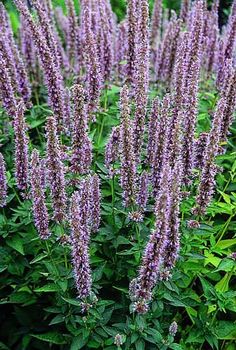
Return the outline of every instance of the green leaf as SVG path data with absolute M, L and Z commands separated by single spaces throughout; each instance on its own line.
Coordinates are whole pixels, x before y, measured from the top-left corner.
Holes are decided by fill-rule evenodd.
M 6 240 L 7 245 L 9 246 L 20 253 L 20 254 L 24 255 L 25 253 L 24 254 L 24 249 L 22 239 L 19 235 L 15 235 L 15 236 Z
M 138 350 L 144 350 L 145 348 L 145 343 L 143 339 L 139 339 L 136 343 L 135 341 L 135 349 Z
M 236 238 L 232 239 L 228 239 L 219 241 L 215 246 L 216 247 L 223 249 L 229 248 L 230 247 L 236 245 Z
M 57 285 L 53 284 L 48 284 L 44 286 L 36 289 L 35 288 L 34 292 L 39 292 L 37 293 L 44 292 L 57 292 L 59 291 L 59 287 Z
M 75 306 L 79 306 L 80 307 L 81 306 L 81 302 L 75 299 L 72 299 L 61 297 L 63 300 L 70 304 Z
M 236 338 L 236 323 L 235 323 L 228 321 L 219 321 L 215 329 L 215 333 L 218 339 L 227 340 L 235 340 Z
M 73 340 L 71 344 L 70 350 L 78 350 L 84 347 L 86 344 L 88 340 L 88 338 L 84 338 L 82 334 L 79 335 L 73 338 Z
M 59 345 L 64 344 L 66 344 L 66 341 L 62 334 L 55 332 L 51 331 L 53 332 L 50 332 L 42 334 L 31 334 L 31 336 L 45 342 L 49 342 L 50 343 Z
M 30 264 L 33 264 L 38 262 L 42 260 L 49 255 L 46 255 L 48 254 L 43 253 L 41 254 L 40 254 L 31 261 L 30 260 Z

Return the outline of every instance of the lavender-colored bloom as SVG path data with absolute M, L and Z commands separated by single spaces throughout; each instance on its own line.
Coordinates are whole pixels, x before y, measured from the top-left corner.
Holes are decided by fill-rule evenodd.
M 44 36 L 46 40 L 47 45 L 50 50 L 52 58 L 53 58 L 54 62 L 58 69 L 60 68 L 60 56 L 58 50 L 53 26 L 50 18 L 48 15 L 47 7 L 45 6 L 46 4 L 38 0 L 32 0 L 32 3 L 35 8 L 36 9 L 39 21 L 39 27 Z
M 67 0 L 66 2 L 68 22 L 67 43 L 67 47 L 68 53 L 72 67 L 73 67 L 77 58 L 77 54 L 78 34 L 78 29 L 79 31 L 78 25 L 78 21 L 75 10 L 73 1 L 71 0 Z
M 127 207 L 132 205 L 135 203 L 136 191 L 136 164 L 134 152 L 133 135 L 133 129 L 130 118 L 129 95 L 129 91 L 126 85 L 122 88 L 120 97 L 121 111 L 121 125 L 120 129 L 121 149 L 121 174 L 120 183 L 123 190 L 123 194 L 124 204 Z
M 118 347 L 120 347 L 124 342 L 122 335 L 118 334 L 117 333 L 114 339 L 114 344 Z
M 189 220 L 187 223 L 187 227 L 191 229 L 196 229 L 200 227 L 200 223 L 198 221 L 194 220 Z
M 236 39 L 236 1 L 234 0 L 234 2 L 232 6 L 232 9 L 230 17 L 228 23 L 226 39 L 225 40 L 224 55 L 225 60 L 227 59 L 231 59 L 234 51 Z
M 159 55 L 157 56 L 157 60 L 155 65 L 156 67 L 156 76 L 158 80 L 170 80 L 173 71 L 176 55 L 178 44 L 178 39 L 180 34 L 181 24 L 181 20 L 177 19 L 177 18 L 174 12 L 169 23 L 162 42 Z
M 110 137 L 106 146 L 105 153 L 105 165 L 108 170 L 110 178 L 111 177 L 113 177 L 115 175 L 113 167 L 115 162 L 119 159 L 119 157 L 120 149 L 119 151 L 120 145 L 120 127 L 113 127 L 112 130 Z
M 142 212 L 140 211 L 131 211 L 133 212 L 129 212 L 128 217 L 131 221 L 138 223 L 143 221 L 144 216 Z
M 165 251 L 168 240 L 170 205 L 169 191 L 170 171 L 169 165 L 167 160 L 163 169 L 161 181 L 160 191 L 156 201 L 155 211 L 156 219 L 156 223 L 154 231 L 150 236 L 142 258 L 142 262 L 137 279 L 132 281 L 130 287 L 130 291 L 131 299 L 136 302 L 138 301 L 142 301 L 146 302 L 151 300 L 152 290 L 157 282 L 160 271 L 161 265 L 163 263 Z
M 24 191 L 28 188 L 29 180 L 29 169 L 28 148 L 28 144 L 29 140 L 26 133 L 27 129 L 24 114 L 25 110 L 24 103 L 20 102 L 17 107 L 17 110 L 13 125 L 14 126 L 15 142 L 15 173 L 17 186 L 19 190 Z
M 119 24 L 118 28 L 118 32 L 116 42 L 116 46 L 115 50 L 116 54 L 116 68 L 118 77 L 122 82 L 126 76 L 127 68 L 128 47 L 128 43 L 127 38 L 128 40 L 128 34 L 127 21 L 123 21 Z
M 194 168 L 201 169 L 202 169 L 203 164 L 204 160 L 204 153 L 207 141 L 208 133 L 207 133 L 204 132 L 199 135 L 198 139 L 195 140 L 194 149 Z
M 183 171 L 182 160 L 180 153 L 178 157 L 175 161 L 174 167 L 171 174 L 170 183 L 170 201 L 169 224 L 169 228 L 167 237 L 168 243 L 166 246 L 163 265 L 163 271 L 165 273 L 161 275 L 163 280 L 167 275 L 167 280 L 176 262 L 178 256 L 180 245 L 180 234 L 179 230 L 180 220 L 180 212 L 181 192 L 180 194 Z
M 112 68 L 114 60 L 114 48 L 113 43 L 112 32 L 113 28 L 111 27 L 112 23 L 110 23 L 109 18 L 110 17 L 107 12 L 108 8 L 107 7 L 107 0 L 98 0 L 98 12 L 99 22 L 98 26 L 99 38 L 99 44 L 98 46 L 102 78 L 103 82 L 109 81 L 112 72 Z
M 231 125 L 233 117 L 233 114 L 235 110 L 236 106 L 236 69 L 230 69 L 229 67 L 229 72 L 228 74 L 224 73 L 227 78 L 227 80 L 224 85 L 221 93 L 222 97 L 226 99 L 226 105 L 221 126 L 221 140 L 225 140 L 228 134 L 230 125 Z
M 82 5 L 83 25 L 84 25 L 83 30 L 84 30 L 83 37 L 83 43 L 85 46 L 84 53 L 86 72 L 85 82 L 88 95 L 88 114 L 93 113 L 97 108 L 99 104 L 99 99 L 101 92 L 102 84 L 102 80 L 101 69 L 99 64 L 98 55 L 98 49 L 94 34 L 92 30 L 92 16 L 91 9 L 85 1 Z
M 145 170 L 141 175 L 139 179 L 139 187 L 138 189 L 136 202 L 140 209 L 143 211 L 147 208 L 146 207 L 148 199 L 148 189 L 149 179 L 149 175 Z
M 148 1 L 144 0 L 141 0 L 139 4 L 140 8 L 140 18 L 138 24 L 138 33 L 137 38 L 135 56 L 136 54 L 136 67 L 134 81 L 134 94 L 135 104 L 134 127 L 134 148 L 137 162 L 139 159 L 143 142 L 143 137 L 145 129 L 145 122 L 147 103 L 148 97 L 149 75 L 149 10 Z
M 169 124 L 170 102 L 170 96 L 166 95 L 163 102 L 160 115 L 158 119 L 158 128 L 156 134 L 156 143 L 154 147 L 154 153 L 152 165 L 152 178 L 153 192 L 155 196 L 159 189 L 160 180 L 160 176 L 164 162 L 164 155 L 166 154 L 169 143 Z
M 151 42 L 151 46 L 155 49 L 157 44 L 157 41 L 160 35 L 161 24 L 162 10 L 162 0 L 155 0 L 152 16 L 151 23 L 151 33 L 150 38 Z
M 138 15 L 137 6 L 138 0 L 128 0 L 127 3 L 127 17 L 128 35 L 128 39 L 127 70 L 127 78 L 129 82 L 133 85 L 135 74 L 136 68 L 135 64 L 136 50 L 136 37 L 138 29 Z
M 176 334 L 178 329 L 178 323 L 177 325 L 176 321 L 174 321 L 170 324 L 169 331 L 169 335 L 173 337 L 175 337 Z
M 55 58 L 52 54 L 42 30 L 33 20 L 27 7 L 23 0 L 14 0 L 18 9 L 23 17 L 31 33 L 38 55 L 40 59 L 41 63 L 43 69 L 49 96 L 49 101 L 52 108 L 54 112 L 57 123 L 60 128 L 62 127 L 64 118 L 65 111 L 64 98 L 64 92 L 63 79 L 58 67 L 55 63 Z
M 35 49 L 31 35 L 31 34 L 24 19 L 24 17 L 20 16 L 20 26 L 19 30 L 20 40 L 20 47 L 24 62 L 25 62 L 26 68 L 28 74 L 34 74 L 36 69 L 37 63 L 37 59 Z
M 84 174 L 88 173 L 91 165 L 92 159 L 92 145 L 87 133 L 87 113 L 85 103 L 85 96 L 83 88 L 79 85 L 75 85 L 73 88 L 73 93 L 74 111 L 73 120 L 72 143 L 72 147 L 71 168 L 72 172 L 76 174 Z
M 181 3 L 180 15 L 180 19 L 185 23 L 188 21 L 188 17 L 190 8 L 190 0 L 182 0 Z
M 90 182 L 91 189 L 90 190 L 90 212 L 91 228 L 93 232 L 97 232 L 99 228 L 100 224 L 101 217 L 100 210 L 101 195 L 100 190 L 100 180 L 97 174 L 96 174 L 91 177 Z
M 26 104 L 30 100 L 31 92 L 29 82 L 26 72 L 25 68 L 24 63 L 21 57 L 17 46 L 15 42 L 8 15 L 2 3 L 0 5 L 1 35 L 2 39 L 5 43 L 7 50 L 7 56 L 6 58 L 8 62 L 10 62 L 11 67 L 15 67 L 13 70 L 16 75 L 16 79 L 17 89 L 18 92 L 21 96 Z
M 146 161 L 149 166 L 152 166 L 155 156 L 155 148 L 158 136 L 158 131 L 160 119 L 159 114 L 160 116 L 160 102 L 158 98 L 155 98 L 153 101 L 149 120 L 148 131 L 148 137 L 147 152 Z
M 46 163 L 48 172 L 47 175 L 47 180 L 50 188 L 52 200 L 52 204 L 54 213 L 54 219 L 58 222 L 62 222 L 66 217 L 66 198 L 65 185 L 64 170 L 64 166 L 61 159 L 61 151 L 58 137 L 57 132 L 56 122 L 54 117 L 50 116 L 47 121 L 47 156 Z
M 6 110 L 8 115 L 12 117 L 16 116 L 17 105 L 17 101 L 14 94 L 14 90 L 12 84 L 11 79 L 7 65 L 7 63 L 0 51 L 0 99 L 3 106 Z
M 33 205 L 33 214 L 36 228 L 37 228 L 39 235 L 41 239 L 46 239 L 50 236 L 49 227 L 49 218 L 47 208 L 45 203 L 45 199 L 44 188 L 42 187 L 41 174 L 41 162 L 39 156 L 38 150 L 33 150 L 32 154 L 31 163 L 31 174 L 30 178 L 31 184 L 31 189 Z
M 216 110 L 214 114 L 211 131 L 209 132 L 205 149 L 203 157 L 203 163 L 201 176 L 200 181 L 197 192 L 196 203 L 196 207 L 194 210 L 194 214 L 204 214 L 207 206 L 211 200 L 212 196 L 214 192 L 215 182 L 215 176 L 217 171 L 217 167 L 214 162 L 215 158 L 219 152 L 219 145 L 221 134 L 220 134 L 222 122 L 224 117 L 224 113 L 226 108 L 226 101 L 224 97 L 222 97 L 218 102 Z
M 219 5 L 219 1 L 215 1 L 210 12 L 206 10 L 206 16 L 207 16 L 206 20 L 207 26 L 206 47 L 206 68 L 208 72 L 211 72 L 216 66 L 217 59 L 219 47 L 219 41 L 218 43 L 219 35 L 218 15 Z
M 92 283 L 91 272 L 89 261 L 89 249 L 88 245 L 89 241 L 89 234 L 87 225 L 84 222 L 83 213 L 83 209 L 81 203 L 82 198 L 83 194 L 83 185 L 79 191 L 75 192 L 72 197 L 70 211 L 71 240 L 72 248 L 72 261 L 77 292 L 80 299 L 83 299 L 89 296 L 91 292 L 91 287 Z
M 183 165 L 185 170 L 184 177 L 187 180 L 191 174 L 193 168 L 194 156 L 194 136 L 197 116 L 198 108 L 198 97 L 197 99 L 201 62 L 201 51 L 203 39 L 204 16 L 204 3 L 202 0 L 198 0 L 195 5 L 193 15 L 191 28 L 189 37 L 188 50 L 186 60 L 186 82 L 184 96 L 185 121 L 184 124 L 184 144 Z
M 7 193 L 7 183 L 6 170 L 6 166 L 5 161 L 1 152 L 0 153 L 0 207 L 4 207 L 6 205 Z

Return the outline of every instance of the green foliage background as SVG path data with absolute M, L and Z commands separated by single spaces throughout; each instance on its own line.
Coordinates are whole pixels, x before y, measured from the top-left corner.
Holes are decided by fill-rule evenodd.
M 1 274 L 0 291 L 0 350 L 13 350 L 58 349 L 62 350 L 95 349 L 117 350 L 113 339 L 117 333 L 122 335 L 124 343 L 121 348 L 128 350 L 152 350 L 156 349 L 191 350 L 206 350 L 210 349 L 235 350 L 236 328 L 235 318 L 236 306 L 236 267 L 231 255 L 236 249 L 236 159 L 236 124 L 232 126 L 226 153 L 217 159 L 218 164 L 223 168 L 223 172 L 217 177 L 217 189 L 215 198 L 199 228 L 192 230 L 187 227 L 194 201 L 193 196 L 183 202 L 181 208 L 181 255 L 171 280 L 159 283 L 155 290 L 155 295 L 149 314 L 142 316 L 133 314 L 130 309 L 128 290 L 128 281 L 136 275 L 144 245 L 154 222 L 151 206 L 144 223 L 136 224 L 129 222 L 121 204 L 121 195 L 118 182 L 109 180 L 103 164 L 104 148 L 112 126 L 119 124 L 119 115 L 118 104 L 120 87 L 114 85 L 103 95 L 101 103 L 104 109 L 98 114 L 96 124 L 91 127 L 90 136 L 93 140 L 95 161 L 94 168 L 99 174 L 102 180 L 102 225 L 99 233 L 93 236 L 90 251 L 93 274 L 93 288 L 99 298 L 90 301 L 93 305 L 87 314 L 82 314 L 80 302 L 76 299 L 76 295 L 70 261 L 70 248 L 60 243 L 63 232 L 61 226 L 52 226 L 53 237 L 47 243 L 40 241 L 34 226 L 31 211 L 31 202 L 21 200 L 15 186 L 13 156 L 13 129 L 5 131 L 4 127 L 7 117 L 4 111 L 0 109 L 0 145 L 7 163 L 9 193 L 7 206 L 0 214 L 0 270 Z M 50 112 L 45 102 L 45 92 L 43 87 L 40 92 L 40 105 L 35 104 L 26 114 L 31 142 L 30 148 L 37 147 L 43 155 L 45 149 L 44 124 L 46 117 Z M 217 99 L 217 95 L 211 80 L 202 79 L 199 97 L 198 133 L 209 130 L 211 116 Z M 168 335 L 168 327 L 174 319 L 178 324 L 178 332 L 175 339 Z M 114 0 L 113 5 L 119 17 L 123 17 L 124 1 Z M 17 17 L 9 2 L 7 3 L 15 29 L 17 27 Z M 140 234 L 140 242 L 136 242 L 134 236 L 137 230 Z M 178 6 L 180 1 L 170 1 L 171 6 Z M 157 95 L 157 90 L 154 86 L 150 95 Z

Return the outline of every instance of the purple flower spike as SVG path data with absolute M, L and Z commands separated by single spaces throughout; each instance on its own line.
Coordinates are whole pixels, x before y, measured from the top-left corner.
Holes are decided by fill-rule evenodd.
M 7 183 L 6 170 L 6 166 L 2 153 L 0 153 L 0 207 L 4 207 L 6 205 L 7 193 Z
M 139 5 L 140 7 L 140 18 L 138 24 L 138 32 L 136 44 L 136 52 L 135 50 L 136 58 L 136 69 L 134 79 L 134 93 L 135 105 L 134 128 L 134 148 L 137 162 L 139 159 L 141 154 L 141 150 L 143 142 L 143 138 L 145 129 L 145 125 L 146 111 L 148 98 L 149 76 L 149 10 L 148 1 L 144 0 L 141 0 Z
M 215 176 L 218 168 L 214 162 L 215 161 L 215 157 L 219 154 L 220 146 L 219 144 L 221 135 L 220 132 L 225 110 L 227 105 L 225 98 L 221 96 L 221 98 L 218 102 L 216 110 L 214 114 L 211 131 L 209 132 L 204 153 L 203 158 L 203 163 L 201 176 L 200 181 L 197 192 L 196 203 L 196 208 L 194 209 L 194 213 L 200 215 L 204 214 L 207 207 L 211 200 L 212 196 L 214 192 L 215 182 Z
M 167 160 L 164 166 L 161 178 L 161 184 L 159 194 L 156 201 L 155 211 L 156 219 L 156 223 L 154 231 L 150 236 L 150 237 L 142 257 L 142 262 L 137 279 L 133 280 L 130 285 L 130 295 L 133 302 L 138 303 L 144 303 L 145 305 L 152 299 L 152 291 L 158 279 L 160 272 L 161 266 L 164 260 L 166 247 L 168 242 L 169 230 L 170 201 L 169 185 L 170 177 L 170 168 Z M 136 306 L 135 310 L 141 313 Z
M 121 125 L 120 129 L 121 149 L 121 174 L 120 183 L 123 190 L 123 194 L 124 204 L 127 207 L 133 205 L 135 202 L 136 190 L 137 192 L 136 183 L 136 164 L 134 151 L 133 138 L 133 130 L 130 118 L 129 95 L 129 91 L 126 84 L 121 91 L 120 101 L 121 107 Z
M 83 88 L 79 85 L 74 85 L 72 92 L 72 97 L 74 104 L 73 126 L 72 137 L 72 150 L 71 165 L 71 169 L 74 174 L 84 174 L 88 173 L 91 165 L 92 159 L 92 145 L 87 133 L 88 125 L 87 127 L 88 118 L 85 103 L 85 96 Z
M 15 142 L 15 173 L 17 186 L 19 190 L 23 191 L 23 192 L 27 190 L 29 182 L 29 169 L 28 148 L 28 144 L 29 140 L 26 133 L 27 129 L 24 116 L 25 108 L 24 103 L 20 102 L 17 107 L 17 110 L 13 125 L 14 126 Z
M 136 202 L 139 207 L 141 211 L 145 211 L 148 199 L 148 189 L 149 179 L 149 175 L 145 170 L 141 175 L 139 181 L 139 187 L 137 195 L 137 198 Z
M 147 154 L 146 161 L 149 166 L 152 166 L 155 156 L 155 148 L 158 137 L 158 131 L 160 120 L 160 102 L 158 98 L 157 98 L 153 101 L 152 105 L 152 109 L 150 114 L 148 130 L 148 135 Z
M 74 272 L 75 281 L 77 290 L 78 298 L 83 299 L 89 296 L 91 292 L 91 287 L 92 283 L 91 272 L 89 261 L 89 246 L 88 248 L 89 240 L 89 234 L 88 227 L 86 224 L 86 220 L 84 220 L 84 209 L 82 205 L 84 202 L 84 197 L 87 196 L 87 192 L 86 185 L 84 189 L 84 185 L 85 183 L 81 186 L 80 190 L 74 193 L 71 200 L 70 215 L 71 236 L 72 252 L 72 261 Z M 88 196 L 87 199 L 88 202 Z
M 42 167 L 38 151 L 34 149 L 32 153 L 31 164 L 31 175 L 30 179 L 31 183 L 31 189 L 33 205 L 33 214 L 36 228 L 37 228 L 39 235 L 42 240 L 46 239 L 50 236 L 49 227 L 49 218 L 47 208 L 45 203 L 45 199 L 44 188 L 42 185 Z
M 48 172 L 47 177 L 48 184 L 50 188 L 52 200 L 52 204 L 54 213 L 54 220 L 58 222 L 62 222 L 66 217 L 66 203 L 67 199 L 66 196 L 65 187 L 64 166 L 61 159 L 61 151 L 58 137 L 57 132 L 56 122 L 54 117 L 50 116 L 47 121 L 47 156 L 46 163 Z
M 113 127 L 112 130 L 110 137 L 106 146 L 105 155 L 105 165 L 108 170 L 109 174 L 109 177 L 113 177 L 115 175 L 113 167 L 115 162 L 119 159 L 119 155 L 120 151 L 119 149 L 120 145 L 120 127 Z

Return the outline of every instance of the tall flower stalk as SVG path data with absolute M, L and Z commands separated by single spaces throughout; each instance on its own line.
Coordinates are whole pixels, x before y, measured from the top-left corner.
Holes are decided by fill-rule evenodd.
M 45 191 L 44 185 L 42 181 L 42 163 L 39 157 L 39 154 L 37 150 L 33 150 L 31 160 L 31 173 L 30 178 L 31 186 L 31 190 L 33 205 L 33 214 L 36 228 L 37 228 L 39 235 L 41 239 L 46 239 L 50 236 L 49 227 L 49 217 L 47 209 L 45 202 L 45 195 L 44 191 Z
M 61 150 L 57 132 L 56 122 L 54 117 L 50 116 L 47 121 L 47 153 L 46 157 L 47 175 L 48 184 L 50 189 L 52 200 L 53 212 L 53 216 L 54 220 L 58 222 L 62 222 L 66 217 L 67 200 L 65 188 L 65 173 L 64 166 L 61 159 Z

